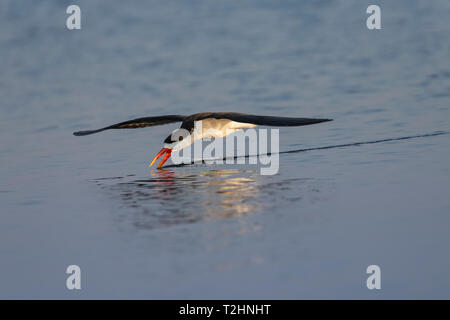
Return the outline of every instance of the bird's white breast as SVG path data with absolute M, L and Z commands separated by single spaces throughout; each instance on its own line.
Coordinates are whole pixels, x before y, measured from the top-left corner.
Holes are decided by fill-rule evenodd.
M 222 138 L 239 130 L 243 129 L 256 127 L 257 125 L 253 124 L 236 122 L 231 120 L 223 119 L 208 118 L 200 121 L 196 121 L 194 125 L 194 129 L 188 136 L 181 140 L 174 138 L 175 142 L 169 144 L 165 144 L 164 147 L 171 149 L 174 151 L 178 151 L 185 148 L 193 143 L 198 140 L 204 139 L 205 138 L 209 139 L 214 138 Z

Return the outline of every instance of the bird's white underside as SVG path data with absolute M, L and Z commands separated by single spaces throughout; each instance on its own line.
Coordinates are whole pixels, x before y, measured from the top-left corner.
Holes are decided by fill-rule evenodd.
M 221 138 L 233 133 L 237 131 L 242 129 L 253 128 L 257 126 L 257 125 L 249 123 L 245 123 L 237 122 L 226 119 L 220 119 L 211 118 L 202 120 L 196 122 L 196 129 L 201 127 L 201 131 L 197 129 L 192 132 L 189 139 L 183 139 L 183 141 L 176 142 L 169 144 L 165 144 L 164 148 L 169 148 L 175 151 L 181 150 L 196 141 L 205 138 Z

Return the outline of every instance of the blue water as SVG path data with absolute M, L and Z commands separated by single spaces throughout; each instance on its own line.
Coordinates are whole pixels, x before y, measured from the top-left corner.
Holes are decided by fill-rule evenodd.
M 65 28 L 66 8 L 75 1 L 43 1 L 6 0 L 0 1 L 0 178 L 0 298 L 369 298 L 450 298 L 450 160 L 450 2 L 445 0 L 425 1 L 257 1 L 76 1 L 82 11 L 82 30 L 70 31 Z M 334 118 L 333 122 L 313 126 L 280 129 L 280 151 L 295 151 L 280 154 L 280 172 L 272 176 L 260 176 L 258 165 L 198 165 L 149 170 L 148 164 L 176 124 L 136 130 L 116 130 L 81 138 L 72 136 L 73 131 L 96 128 L 137 117 L 167 114 L 188 114 L 206 111 L 236 111 L 260 114 Z M 365 27 L 367 5 L 379 4 L 382 11 L 382 30 L 370 31 Z M 65 268 L 74 263 L 82 269 L 82 290 L 67 291 Z M 366 267 L 373 264 L 381 266 L 381 290 L 366 289 Z

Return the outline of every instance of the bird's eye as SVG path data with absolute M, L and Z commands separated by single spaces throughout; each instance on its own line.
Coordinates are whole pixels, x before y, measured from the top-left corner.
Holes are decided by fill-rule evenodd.
M 179 141 L 182 141 L 183 140 L 183 136 L 180 136 L 179 139 Z

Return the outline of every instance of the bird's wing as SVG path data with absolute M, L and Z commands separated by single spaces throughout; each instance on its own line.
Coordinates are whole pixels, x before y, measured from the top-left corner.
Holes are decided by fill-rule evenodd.
M 305 118 L 283 117 L 273 116 L 255 115 L 239 113 L 231 112 L 218 112 L 214 113 L 206 113 L 194 115 L 194 121 L 202 120 L 207 118 L 226 119 L 237 122 L 245 123 L 249 123 L 257 125 L 274 126 L 302 126 L 307 125 L 314 124 L 327 121 L 331 121 L 332 119 Z
M 110 126 L 95 130 L 80 131 L 72 133 L 76 136 L 82 136 L 97 133 L 105 130 L 112 129 L 130 129 L 141 128 L 150 126 L 154 126 L 166 124 L 176 122 L 181 122 L 187 117 L 183 115 L 165 115 L 163 116 L 147 117 L 139 118 L 119 123 Z

